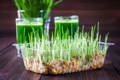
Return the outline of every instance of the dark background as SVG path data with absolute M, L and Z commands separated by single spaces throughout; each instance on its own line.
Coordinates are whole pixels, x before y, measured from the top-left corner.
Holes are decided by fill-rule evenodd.
M 120 35 L 120 1 L 118 0 L 64 0 L 64 2 L 55 7 L 52 12 L 52 16 L 65 15 L 73 15 L 78 14 L 80 17 L 80 23 L 85 25 L 85 29 L 89 29 L 90 27 L 90 25 L 95 24 L 99 21 L 100 23 L 100 33 L 104 36 L 105 33 L 109 32 L 109 41 L 112 42 L 119 42 L 116 44 L 119 44 L 120 38 L 119 33 Z M 13 0 L 0 0 L 0 35 L 1 39 L 3 37 L 14 36 L 15 38 L 15 19 L 17 16 L 17 9 L 15 7 Z M 53 26 L 51 26 L 51 29 L 53 29 Z
M 42 75 L 33 73 L 25 70 L 24 64 L 23 63 L 21 59 L 17 58 L 17 53 L 16 49 L 11 45 L 16 41 L 15 38 L 15 18 L 17 18 L 17 10 L 14 5 L 13 2 L 13 0 L 0 0 L 0 80 L 51 80 L 49 79 L 54 80 L 82 80 L 80 79 L 89 80 L 120 80 L 120 0 L 64 0 L 64 2 L 54 8 L 52 12 L 52 18 L 53 16 L 64 15 L 73 15 L 78 14 L 80 17 L 80 21 L 81 25 L 84 24 L 86 30 L 89 30 L 91 25 L 94 24 L 96 24 L 99 20 L 100 24 L 100 35 L 101 33 L 104 38 L 104 36 L 108 31 L 109 33 L 109 42 L 111 42 L 115 43 L 115 45 L 110 47 L 107 54 L 105 60 L 106 58 L 105 62 L 110 61 L 107 66 L 107 63 L 102 69 L 98 70 L 93 70 L 65 75 L 52 76 L 50 75 Z M 54 26 L 52 24 L 50 27 L 50 28 L 52 31 Z

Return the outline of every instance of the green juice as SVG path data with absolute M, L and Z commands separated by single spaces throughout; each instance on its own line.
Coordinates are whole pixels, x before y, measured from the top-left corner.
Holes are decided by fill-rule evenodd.
M 22 43 L 26 42 L 29 43 L 30 37 L 30 35 L 37 32 L 38 34 L 39 32 L 39 36 L 42 36 L 42 32 L 44 28 L 43 29 L 43 24 L 39 22 L 40 23 L 36 22 L 38 23 L 30 22 L 17 22 L 16 25 L 16 35 L 17 43 Z
M 62 37 L 62 33 L 66 33 L 67 32 L 70 36 L 74 36 L 76 31 L 77 31 L 77 30 L 79 26 L 79 22 L 77 21 L 70 21 L 64 20 L 66 21 L 55 21 L 55 25 L 56 33 Z

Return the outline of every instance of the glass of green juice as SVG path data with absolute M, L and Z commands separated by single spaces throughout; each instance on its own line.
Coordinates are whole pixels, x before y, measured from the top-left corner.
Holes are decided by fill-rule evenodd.
M 46 15 L 45 14 L 45 11 L 42 10 L 37 13 L 35 17 L 33 14 L 34 13 L 29 13 L 29 11 L 22 10 L 18 10 L 18 18 L 16 18 L 16 39 L 18 44 L 27 43 L 29 43 L 30 40 L 30 36 L 34 33 L 34 35 L 38 34 L 41 38 L 44 31 L 45 32 L 48 34 L 49 29 L 49 25 L 50 19 L 48 15 L 48 19 L 43 17 Z
M 77 30 L 79 26 L 79 16 L 75 15 L 71 16 L 57 16 L 54 18 L 55 28 L 57 34 L 61 36 L 62 36 L 62 33 L 69 32 L 67 33 L 71 36 L 74 36 L 76 31 L 77 31 Z
M 42 36 L 43 30 L 44 30 L 43 25 L 42 18 L 26 18 L 28 19 L 24 18 L 20 18 L 16 19 L 16 35 L 17 43 L 21 44 L 22 43 L 26 43 L 24 42 L 29 43 L 30 37 L 33 33 L 36 33 L 40 35 L 38 36 Z

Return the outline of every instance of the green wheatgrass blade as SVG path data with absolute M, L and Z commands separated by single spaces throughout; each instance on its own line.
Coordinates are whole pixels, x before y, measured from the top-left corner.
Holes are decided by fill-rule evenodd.
M 58 5 L 59 3 L 63 2 L 63 0 L 59 0 L 54 2 L 54 6 Z
M 104 47 L 103 52 L 105 54 L 106 54 L 108 47 L 107 43 L 108 39 L 108 35 L 110 34 L 106 34 L 105 39 Z
M 41 56 L 42 55 L 41 59 L 42 59 L 43 62 L 49 62 L 56 59 L 61 60 L 67 60 L 67 61 L 72 59 L 76 57 L 80 57 L 78 58 L 76 59 L 80 59 L 80 58 L 81 55 L 83 66 L 85 63 L 86 56 L 88 61 L 89 62 L 91 58 L 95 53 L 96 51 L 100 51 L 103 53 L 106 53 L 108 47 L 107 44 L 104 44 L 104 46 L 102 50 L 100 50 L 99 45 L 100 40 L 101 42 L 101 35 L 99 33 L 99 29 L 94 27 L 93 25 L 89 34 L 89 32 L 85 32 L 84 30 L 84 26 L 83 25 L 81 33 L 80 31 L 79 33 L 79 30 L 76 31 L 74 37 L 75 38 L 71 38 L 71 37 L 69 34 L 68 36 L 69 30 L 68 30 L 65 32 L 64 33 L 62 29 L 61 37 L 56 31 L 58 30 L 55 29 L 54 33 L 52 35 L 51 39 L 50 44 L 48 44 L 49 38 L 45 32 L 42 33 L 42 38 L 40 38 L 39 33 L 38 31 L 34 31 L 33 29 L 33 33 L 29 34 L 30 46 L 28 47 L 32 49 L 43 50 L 44 50 L 43 52 L 41 51 L 39 54 L 39 51 L 35 52 Z M 32 56 L 34 57 L 35 53 L 34 51 L 30 51 L 26 45 L 25 48 L 26 46 L 25 50 L 26 48 L 25 52 L 28 54 L 23 55 L 27 57 Z M 105 38 L 105 43 L 107 43 L 108 37 L 108 35 L 106 35 Z M 97 30 L 97 33 L 94 32 Z M 33 53 L 30 53 L 31 52 Z
M 38 11 L 43 10 L 50 10 L 51 11 L 54 6 L 57 5 L 58 5 L 58 3 L 62 2 L 62 0 L 58 1 L 52 0 L 14 0 L 14 2 L 18 10 L 24 10 L 27 12 L 23 14 L 22 13 L 22 17 L 25 17 L 23 18 L 28 17 L 39 17 L 42 15 L 38 13 L 40 12 Z M 48 12 L 45 12 L 45 14 L 43 13 L 45 17 L 44 18 L 48 17 Z

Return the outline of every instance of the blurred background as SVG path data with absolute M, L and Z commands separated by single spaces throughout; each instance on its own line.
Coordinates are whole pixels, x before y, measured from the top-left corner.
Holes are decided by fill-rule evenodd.
M 66 15 L 74 15 L 76 14 L 80 16 L 80 27 L 83 23 L 85 25 L 85 29 L 88 30 L 92 24 L 97 24 L 98 20 L 100 23 L 100 33 L 104 36 L 105 33 L 109 32 L 109 41 L 112 42 L 117 42 L 115 43 L 119 44 L 120 38 L 120 1 L 118 0 L 64 0 L 63 2 L 54 8 L 51 14 L 52 18 L 53 16 Z M 12 0 L 0 0 L 0 38 L 7 37 L 15 37 L 15 20 L 17 17 L 17 10 L 14 4 L 14 1 Z M 52 30 L 54 25 L 51 25 L 50 28 Z
M 120 0 L 64 0 L 62 3 L 55 7 L 51 13 L 52 19 L 52 23 L 50 27 L 51 32 L 54 28 L 53 19 L 54 16 L 60 16 L 65 15 L 63 16 L 75 15 L 79 15 L 80 19 L 80 27 L 83 25 L 85 25 L 85 30 L 88 31 L 90 30 L 90 26 L 93 24 L 97 24 L 98 20 L 100 24 L 100 34 L 104 37 L 105 34 L 109 32 L 109 42 L 115 43 L 115 46 L 111 46 L 108 51 L 108 53 L 106 56 L 106 60 L 110 61 L 114 67 L 115 70 L 111 69 L 113 68 L 107 68 L 112 66 L 109 66 L 105 68 L 107 69 L 103 68 L 102 70 L 93 72 L 92 74 L 91 70 L 89 74 L 85 72 L 85 76 L 83 75 L 85 77 L 81 77 L 83 78 L 89 79 L 89 78 L 93 79 L 95 74 L 97 75 L 95 79 L 103 80 L 103 78 L 109 80 L 110 78 L 110 80 L 114 79 L 115 80 L 120 80 L 115 76 L 119 76 L 120 74 Z M 2 71 L 0 75 L 0 80 L 6 80 L 3 78 L 7 78 L 11 77 L 11 79 L 14 78 L 18 78 L 22 76 L 26 78 L 27 77 L 34 79 L 35 76 L 36 78 L 36 75 L 32 75 L 32 73 L 22 72 L 23 70 L 24 72 L 24 67 L 19 65 L 23 62 L 17 63 L 18 61 L 16 58 L 14 53 L 16 53 L 14 48 L 11 47 L 12 45 L 16 40 L 16 29 L 15 20 L 17 17 L 17 10 L 14 4 L 14 0 L 0 0 L 0 63 L 0 71 Z M 75 78 L 77 79 L 81 79 L 79 74 L 76 76 L 75 77 L 76 73 L 73 77 L 68 78 L 68 76 L 67 76 L 67 80 L 69 79 L 74 80 Z M 58 75 L 58 78 L 57 77 L 52 78 L 55 80 L 56 79 L 62 79 L 60 75 L 60 78 Z M 48 77 L 44 79 L 49 79 L 53 77 L 54 76 L 50 77 L 46 76 Z M 43 77 L 41 78 L 39 75 L 40 79 L 45 78 Z M 86 78 L 86 75 L 88 75 L 88 77 Z M 19 69 L 17 68 L 20 67 Z

